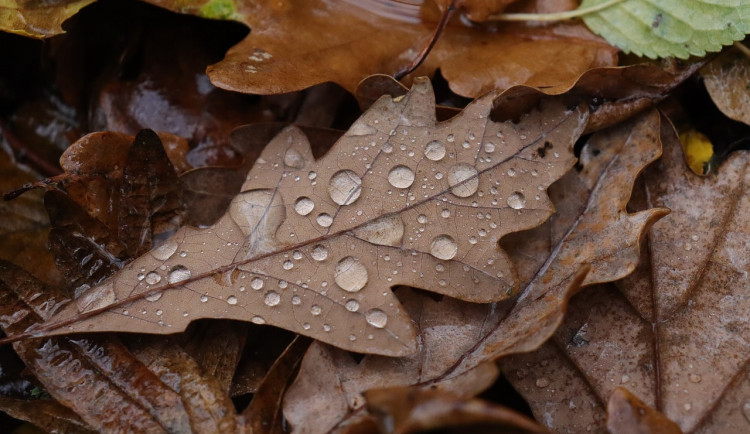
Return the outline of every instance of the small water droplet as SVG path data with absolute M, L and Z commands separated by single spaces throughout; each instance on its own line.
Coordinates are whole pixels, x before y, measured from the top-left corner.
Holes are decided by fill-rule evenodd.
M 264 302 L 267 306 L 272 307 L 276 306 L 280 303 L 281 299 L 281 298 L 280 294 L 274 291 L 270 291 L 265 295 L 264 300 Z
M 315 205 L 311 199 L 307 197 L 301 197 L 296 200 L 294 207 L 295 211 L 300 215 L 305 216 L 309 214 L 314 209 Z
M 435 237 L 432 242 L 430 248 L 430 253 L 436 258 L 444 260 L 449 260 L 455 257 L 457 253 L 458 247 L 454 239 L 448 235 L 443 234 Z
M 176 251 L 178 246 L 177 242 L 171 239 L 169 239 L 163 244 L 157 248 L 151 251 L 151 255 L 156 259 L 160 261 L 165 261 L 171 257 Z
M 463 163 L 459 163 L 450 167 L 448 174 L 448 183 L 451 188 L 451 192 L 458 197 L 468 197 L 476 193 L 479 184 L 478 173 L 475 167 Z
M 155 292 L 149 293 L 147 297 L 145 299 L 150 302 L 154 302 L 159 300 L 162 297 L 163 293 L 164 292 L 159 291 L 160 292 Z
M 535 177 L 539 176 L 538 175 L 538 171 L 536 169 L 532 169 L 531 171 L 531 175 Z
M 368 278 L 368 272 L 364 265 L 354 257 L 349 256 L 340 260 L 337 264 L 335 268 L 334 280 L 339 287 L 349 292 L 356 292 L 362 289 L 367 284 Z
M 311 314 L 315 316 L 320 315 L 322 311 L 322 308 L 318 305 L 315 305 L 311 306 Z
M 507 172 L 508 176 L 513 177 L 516 175 L 516 172 L 514 168 L 511 168 L 507 170 Z
M 330 215 L 326 213 L 322 213 L 316 218 L 316 222 L 322 227 L 326 227 L 326 228 L 331 226 L 333 222 L 333 217 Z
M 294 266 L 293 262 L 289 260 L 285 260 L 282 266 L 284 270 L 291 270 Z
M 361 193 L 361 178 L 354 172 L 350 170 L 341 170 L 333 175 L 330 180 L 328 186 L 328 192 L 332 200 L 339 205 L 349 205 L 355 202 L 359 197 Z
M 142 273 L 138 273 L 137 275 L 137 279 L 138 281 L 142 281 L 145 277 L 146 276 Z
M 495 150 L 495 144 L 491 142 L 489 142 L 485 144 L 484 147 L 486 153 L 493 153 Z
M 208 301 L 208 297 L 206 295 L 202 295 L 200 298 L 200 301 L 205 303 L 206 302 Z
M 475 236 L 471 236 L 469 239 L 470 244 L 476 244 L 477 242 L 477 238 Z
M 683 246 L 686 251 L 688 251 L 692 250 L 692 246 L 691 244 L 686 242 Z
M 418 214 L 417 220 L 420 224 L 424 224 L 427 222 L 427 218 L 424 214 L 420 214 L 419 216 Z
M 702 381 L 702 377 L 700 375 L 694 374 L 690 374 L 689 378 L 690 382 L 695 383 L 699 383 Z
M 292 298 L 292 304 L 295 305 L 300 305 L 302 302 L 301 298 L 297 295 L 294 295 Z
M 327 324 L 323 324 L 323 326 L 322 327 L 325 332 L 330 332 L 331 328 L 331 326 Z
M 388 175 L 388 180 L 391 185 L 396 188 L 406 188 L 410 187 L 413 183 L 415 178 L 415 174 L 409 167 L 402 165 L 397 165 L 391 169 Z
M 323 261 L 327 259 L 328 255 L 328 249 L 323 245 L 318 245 L 313 248 L 312 254 L 312 258 L 317 261 Z
M 147 274 L 145 278 L 146 283 L 150 285 L 154 285 L 160 282 L 162 278 L 161 277 L 157 272 L 153 271 Z
M 541 377 L 537 379 L 536 378 L 535 385 L 536 387 L 543 388 L 549 386 L 550 382 L 546 377 Z
M 359 303 L 357 300 L 351 299 L 346 302 L 345 306 L 348 311 L 352 312 L 356 312 L 359 308 Z
M 255 290 L 260 290 L 264 285 L 264 281 L 260 278 L 256 277 L 251 282 L 250 286 Z
M 383 328 L 386 326 L 388 318 L 386 314 L 382 310 L 378 309 L 371 309 L 365 314 L 365 318 L 368 324 L 372 325 L 374 327 L 379 328 Z
M 303 255 L 301 251 L 297 250 L 295 251 L 294 251 L 292 256 L 294 260 L 298 260 L 302 259 Z
M 424 152 L 426 158 L 432 161 L 438 161 L 445 157 L 446 152 L 446 148 L 444 144 L 437 140 L 433 140 L 426 145 Z
M 262 325 L 266 323 L 265 319 L 260 316 L 256 316 L 258 315 L 251 317 L 251 322 L 255 324 Z
M 287 287 L 288 286 L 288 282 L 284 280 L 279 280 L 278 284 L 279 288 L 283 289 Z
M 507 198 L 507 203 L 511 208 L 516 209 L 521 209 L 525 207 L 526 201 L 525 197 L 522 193 L 518 192 L 514 192 Z
M 304 330 L 309 330 L 311 327 L 312 326 L 308 323 L 303 323 L 302 327 L 303 327 Z
M 191 276 L 191 272 L 185 267 L 181 265 L 177 265 L 170 270 L 167 279 L 170 284 L 177 283 L 189 279 Z
M 691 238 L 694 241 L 698 241 L 699 237 L 696 235 L 692 235 Z
M 443 209 L 441 212 L 441 216 L 444 218 L 446 218 L 450 217 L 450 210 L 446 209 Z
M 163 314 L 163 310 L 159 309 L 155 311 L 156 315 L 158 316 L 162 316 Z

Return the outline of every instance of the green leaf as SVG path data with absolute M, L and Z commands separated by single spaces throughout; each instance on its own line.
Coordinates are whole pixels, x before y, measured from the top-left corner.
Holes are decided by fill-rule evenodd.
M 675 57 L 684 59 L 692 55 L 703 56 L 708 52 L 720 51 L 722 46 L 744 38 L 745 34 L 750 33 L 750 1 L 746 0 L 623 0 L 599 11 L 587 14 L 582 17 L 588 28 L 625 52 L 652 58 L 661 57 Z M 580 9 L 590 8 L 612 0 L 582 0 Z

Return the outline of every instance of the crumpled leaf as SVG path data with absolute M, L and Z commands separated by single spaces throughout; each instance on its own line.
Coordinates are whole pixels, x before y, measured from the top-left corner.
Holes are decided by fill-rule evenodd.
M 386 97 L 364 114 L 326 156 L 313 162 L 305 136 L 295 128 L 286 129 L 267 146 L 226 215 L 213 226 L 203 229 L 183 228 L 158 248 L 129 264 L 111 279 L 87 292 L 43 327 L 54 333 L 113 330 L 168 334 L 182 330 L 193 319 L 208 317 L 234 318 L 275 325 L 356 351 L 397 356 L 415 351 L 414 328 L 389 288 L 398 284 L 408 284 L 469 301 L 486 302 L 508 298 L 517 287 L 512 269 L 496 242 L 503 234 L 539 225 L 552 211 L 543 190 L 573 164 L 571 145 L 585 125 L 586 115 L 581 110 L 550 106 L 524 117 L 519 123 L 498 123 L 488 120 L 493 94 L 480 99 L 447 123 L 435 124 L 434 97 L 428 80 L 419 80 L 408 96 L 394 100 Z
M 40 2 L 32 0 L 1 0 L 0 5 L 0 30 L 37 38 L 44 38 L 56 35 L 64 32 L 61 25 L 65 20 L 74 15 L 81 9 L 96 0 L 57 0 Z
M 388 388 L 371 390 L 365 393 L 368 408 L 378 421 L 381 432 L 390 432 L 400 434 L 439 430 L 443 432 L 501 433 L 547 433 L 546 429 L 526 417 L 506 408 L 478 399 L 466 400 L 443 390 L 423 390 L 405 387 Z
M 686 59 L 691 55 L 703 56 L 708 52 L 720 51 L 723 45 L 730 45 L 735 41 L 743 39 L 750 31 L 750 4 L 741 0 L 624 0 L 601 10 L 583 15 L 582 19 L 590 29 L 626 52 L 651 58 L 662 57 L 674 57 Z M 583 0 L 579 8 L 583 9 L 605 3 L 610 0 Z
M 412 63 L 429 43 L 440 20 L 440 13 L 431 1 L 414 3 L 382 1 L 352 2 L 247 0 L 236 2 L 236 19 L 248 25 L 252 30 L 245 40 L 229 50 L 224 60 L 207 69 L 212 82 L 221 88 L 255 94 L 272 94 L 296 91 L 320 83 L 332 81 L 353 92 L 361 80 L 374 73 L 395 74 Z M 455 18 L 443 32 L 437 43 L 415 75 L 430 75 L 439 67 L 455 93 L 465 96 L 476 97 L 492 90 L 523 84 L 537 87 L 566 86 L 591 67 L 616 65 L 615 49 L 592 35 L 583 25 L 565 23 L 542 27 L 523 24 L 470 26 Z M 149 2 L 179 12 L 198 13 L 189 1 L 149 0 Z
M 717 106 L 727 117 L 750 125 L 750 57 L 745 53 L 735 50 L 727 50 L 709 63 L 701 70 L 705 85 L 712 99 Z
M 682 434 L 679 426 L 654 409 L 646 405 L 626 389 L 622 387 L 618 387 L 611 395 L 608 402 L 607 411 L 607 428 L 610 433 L 615 434 L 632 434 L 636 433 L 651 434 Z
M 662 133 L 666 153 L 661 161 L 644 175 L 643 191 L 638 202 L 647 206 L 668 206 L 673 212 L 650 229 L 643 262 L 631 276 L 617 283 L 617 289 L 603 288 L 582 294 L 571 302 L 567 319 L 543 353 L 517 357 L 503 368 L 516 389 L 529 399 L 535 414 L 545 414 L 545 425 L 557 430 L 603 427 L 603 406 L 616 386 L 623 385 L 649 405 L 677 423 L 684 432 L 743 432 L 748 430 L 748 351 L 748 283 L 750 234 L 747 217 L 750 210 L 748 152 L 731 154 L 714 175 L 700 178 L 685 168 L 679 142 L 671 130 Z M 550 381 L 539 386 L 540 377 L 551 379 L 553 371 L 566 371 L 554 376 L 570 386 L 562 389 Z M 554 413 L 546 413 L 544 402 L 572 403 L 560 405 Z M 541 366 L 546 372 L 536 371 Z
M 665 209 L 653 209 L 629 215 L 625 210 L 636 175 L 660 154 L 658 134 L 659 114 L 653 111 L 631 122 L 593 136 L 586 154 L 582 156 L 582 173 L 570 172 L 550 188 L 559 210 L 549 222 L 533 230 L 506 236 L 503 242 L 511 251 L 526 289 L 511 305 L 470 305 L 448 298 L 438 301 L 414 293 L 399 294 L 406 308 L 419 327 L 421 351 L 413 357 L 393 359 L 367 355 L 357 363 L 342 351 L 317 343 L 313 344 L 304 361 L 297 379 L 285 398 L 285 415 L 295 429 L 305 432 L 329 431 L 331 427 L 349 423 L 351 419 L 362 418 L 363 391 L 378 387 L 416 385 L 423 387 L 437 386 L 470 397 L 487 387 L 494 377 L 487 374 L 485 362 L 505 355 L 533 350 L 543 343 L 554 331 L 562 320 L 568 298 L 582 285 L 614 280 L 632 272 L 638 260 L 640 235 L 657 219 L 664 215 Z M 583 264 L 591 264 L 590 274 L 578 272 Z

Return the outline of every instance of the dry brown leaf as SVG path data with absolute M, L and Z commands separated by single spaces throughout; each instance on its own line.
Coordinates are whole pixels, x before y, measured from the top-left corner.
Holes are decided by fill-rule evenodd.
M 0 2 L 0 30 L 37 38 L 43 38 L 53 36 L 64 32 L 61 25 L 65 20 L 74 15 L 82 8 L 96 0 L 57 0 L 40 2 L 33 0 L 15 0 Z
M 658 113 L 651 112 L 617 128 L 594 135 L 582 157 L 582 173 L 571 172 L 550 188 L 555 194 L 558 211 L 549 222 L 533 231 L 513 235 L 510 244 L 523 281 L 528 283 L 522 295 L 510 305 L 469 305 L 453 299 L 435 300 L 409 292 L 399 294 L 406 308 L 419 327 L 421 350 L 415 357 L 397 359 L 367 356 L 357 364 L 347 353 L 315 343 L 303 362 L 298 378 L 285 398 L 285 416 L 299 432 L 322 432 L 349 423 L 352 418 L 362 418 L 362 392 L 375 387 L 413 385 L 435 385 L 467 397 L 473 396 L 493 382 L 483 362 L 510 354 L 534 350 L 550 336 L 561 322 L 568 297 L 582 285 L 615 280 L 631 272 L 638 261 L 640 238 L 644 230 L 665 213 L 665 209 L 654 209 L 630 215 L 625 210 L 635 178 L 642 169 L 660 155 Z M 577 272 L 585 264 L 590 264 L 592 271 L 588 274 Z
M 440 20 L 440 13 L 432 1 L 412 3 L 383 1 L 353 2 L 248 0 L 235 2 L 237 10 L 219 17 L 233 19 L 247 24 L 252 30 L 246 39 L 228 51 L 224 60 L 207 69 L 212 82 L 222 88 L 256 94 L 272 94 L 296 91 L 320 83 L 332 81 L 353 92 L 361 80 L 374 73 L 394 75 L 414 62 L 428 45 Z M 469 26 L 456 17 L 444 30 L 437 43 L 418 70 L 417 75 L 432 74 L 439 67 L 455 93 L 466 96 L 476 97 L 490 91 L 520 84 L 538 87 L 568 86 L 589 68 L 616 65 L 616 49 L 591 33 L 580 23 L 566 23 L 543 26 L 510 23 Z M 204 14 L 202 3 L 170 0 L 149 0 L 149 2 L 178 12 Z
M 706 88 L 715 104 L 727 117 L 750 125 L 750 58 L 747 54 L 735 49 L 724 52 L 705 66 L 701 71 Z
M 443 432 L 500 433 L 548 433 L 546 429 L 526 417 L 506 408 L 478 399 L 465 399 L 444 390 L 423 390 L 406 387 L 395 387 L 366 391 L 365 397 L 369 411 L 378 420 L 381 431 L 397 434 L 415 433 L 436 430 Z
M 585 126 L 586 114 L 580 110 L 548 105 L 523 118 L 518 122 L 495 123 L 488 118 L 493 95 L 482 97 L 448 122 L 436 124 L 434 98 L 429 80 L 418 80 L 410 94 L 395 100 L 385 97 L 362 116 L 326 156 L 314 162 L 305 136 L 296 128 L 287 128 L 267 146 L 229 210 L 214 226 L 203 229 L 183 228 L 156 249 L 132 262 L 109 280 L 87 292 L 41 328 L 56 334 L 87 331 L 132 331 L 163 334 L 181 331 L 196 318 L 234 318 L 275 325 L 354 351 L 394 355 L 412 354 L 416 347 L 414 327 L 389 288 L 399 284 L 421 287 L 467 301 L 486 302 L 509 298 L 517 288 L 513 270 L 496 241 L 505 234 L 539 225 L 552 211 L 544 190 L 574 164 L 571 146 Z
M 626 389 L 619 386 L 610 396 L 607 408 L 607 429 L 612 434 L 682 434 L 679 426 L 654 409 L 646 405 Z
M 504 369 L 514 386 L 528 398 L 534 412 L 555 430 L 603 429 L 604 404 L 617 385 L 624 385 L 649 405 L 677 423 L 684 432 L 745 432 L 750 425 L 748 377 L 748 286 L 750 232 L 747 216 L 750 211 L 748 153 L 736 153 L 729 157 L 714 176 L 698 177 L 685 167 L 680 144 L 670 126 L 664 125 L 662 136 L 666 152 L 660 163 L 645 173 L 642 200 L 648 206 L 666 206 L 672 209 L 671 215 L 652 227 L 648 234 L 648 249 L 643 252 L 646 259 L 631 276 L 617 283 L 618 290 L 603 288 L 582 293 L 571 302 L 568 317 L 544 352 L 515 358 Z M 550 411 L 550 402 L 556 403 L 555 411 Z

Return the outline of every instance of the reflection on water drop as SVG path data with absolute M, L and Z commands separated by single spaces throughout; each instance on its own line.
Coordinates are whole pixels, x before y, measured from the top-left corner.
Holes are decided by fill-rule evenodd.
M 168 259 L 176 252 L 178 245 L 176 241 L 170 239 L 166 241 L 162 245 L 155 249 L 150 252 L 153 257 L 158 260 L 163 261 Z
M 281 295 L 274 291 L 270 291 L 265 295 L 264 302 L 267 306 L 272 307 L 276 306 L 280 303 L 281 299 Z
M 322 227 L 326 228 L 331 226 L 333 222 L 333 217 L 330 215 L 326 213 L 322 213 L 316 218 L 316 222 Z
M 162 278 L 161 277 L 157 272 L 153 271 L 147 274 L 145 278 L 146 283 L 150 285 L 154 285 L 160 282 Z
M 388 175 L 388 180 L 391 185 L 396 188 L 406 188 L 410 187 L 413 183 L 415 178 L 415 174 L 409 167 L 402 165 L 397 165 L 391 169 Z
M 233 295 L 231 295 L 226 300 L 228 304 L 232 305 L 236 305 L 238 301 L 237 297 Z
M 362 289 L 367 284 L 368 278 L 368 272 L 364 265 L 354 257 L 349 256 L 340 260 L 335 267 L 334 278 L 337 285 L 342 289 L 349 292 L 356 292 Z
M 208 297 L 206 295 L 202 295 L 200 298 L 200 301 L 204 303 L 208 301 Z
M 294 295 L 292 298 L 292 304 L 295 305 L 300 305 L 302 302 L 301 298 L 297 295 Z
M 446 148 L 444 144 L 437 140 L 433 140 L 426 145 L 424 152 L 426 158 L 433 161 L 438 161 L 445 157 L 446 152 Z
M 383 328 L 386 326 L 388 318 L 384 312 L 379 309 L 371 309 L 365 314 L 365 318 L 368 324 L 372 325 L 374 327 L 379 328 Z
M 191 276 L 191 272 L 185 267 L 181 265 L 177 265 L 171 269 L 167 277 L 168 282 L 171 284 L 177 283 L 189 279 Z
M 479 184 L 478 173 L 475 167 L 462 163 L 460 163 L 452 166 L 449 170 L 447 179 L 452 193 L 459 197 L 468 197 L 476 193 Z
M 315 305 L 311 306 L 311 314 L 315 316 L 320 315 L 322 311 L 322 308 L 318 305 Z
M 345 305 L 346 309 L 351 312 L 356 312 L 359 308 L 359 302 L 355 300 L 351 299 L 352 300 L 347 301 Z
M 282 266 L 284 270 L 291 270 L 294 266 L 293 262 L 289 260 L 285 260 Z
M 328 256 L 328 249 L 323 245 L 318 245 L 313 248 L 312 255 L 311 255 L 314 260 L 319 261 L 324 261 Z
M 251 282 L 250 286 L 255 290 L 260 290 L 264 285 L 264 281 L 260 278 L 256 277 Z
M 334 174 L 331 178 L 328 185 L 328 192 L 332 200 L 339 205 L 348 205 L 354 203 L 359 197 L 361 193 L 361 178 L 354 172 L 350 170 L 343 170 Z
M 514 209 L 521 209 L 525 207 L 526 201 L 525 197 L 522 193 L 518 192 L 514 192 L 508 197 L 507 202 L 510 207 Z
M 448 235 L 442 234 L 434 238 L 430 247 L 430 253 L 435 257 L 439 259 L 446 260 L 452 259 L 456 256 L 458 247 L 454 239 Z
M 314 209 L 315 205 L 311 199 L 307 197 L 301 197 L 296 200 L 294 207 L 295 211 L 300 215 L 305 216 L 309 214 Z

